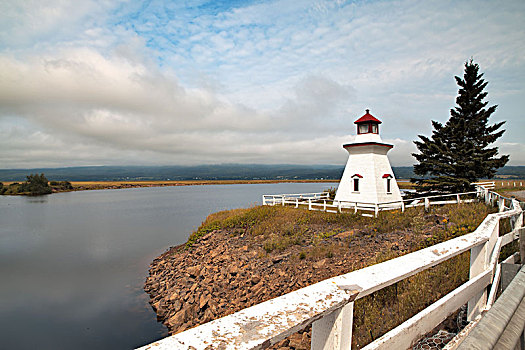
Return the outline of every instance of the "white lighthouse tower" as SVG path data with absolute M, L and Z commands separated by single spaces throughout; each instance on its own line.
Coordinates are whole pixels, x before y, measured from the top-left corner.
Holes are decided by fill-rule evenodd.
M 383 142 L 379 134 L 379 126 L 382 122 L 371 115 L 367 109 L 366 114 L 354 122 L 357 126 L 357 135 L 354 142 L 342 146 L 349 152 L 349 157 L 335 196 L 335 201 L 345 201 L 377 204 L 386 202 L 401 201 L 401 195 L 386 153 L 394 146 Z

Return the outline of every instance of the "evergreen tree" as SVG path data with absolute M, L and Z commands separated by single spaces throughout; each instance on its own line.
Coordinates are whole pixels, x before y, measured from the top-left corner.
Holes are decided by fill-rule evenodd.
M 502 136 L 505 130 L 499 130 L 505 122 L 501 122 L 489 125 L 489 117 L 496 111 L 497 105 L 487 107 L 488 102 L 484 101 L 487 94 L 484 90 L 488 83 L 483 80 L 483 74 L 479 72 L 479 66 L 471 60 L 465 63 L 465 69 L 463 78 L 455 77 L 459 90 L 456 100 L 456 107 L 450 111 L 451 115 L 445 126 L 438 122 L 432 121 L 433 130 L 431 138 L 418 134 L 419 140 L 414 142 L 419 152 L 412 154 L 419 163 L 413 166 L 415 175 L 430 178 L 412 179 L 417 185 L 418 192 L 464 192 L 471 189 L 470 183 L 474 182 L 482 178 L 492 178 L 495 174 L 497 169 L 504 166 L 509 160 L 508 154 L 497 158 L 498 151 L 497 147 L 488 147 Z

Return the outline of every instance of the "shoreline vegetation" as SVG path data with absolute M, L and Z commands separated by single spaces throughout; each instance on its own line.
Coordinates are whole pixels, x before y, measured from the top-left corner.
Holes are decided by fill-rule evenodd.
M 256 179 L 252 180 L 192 180 L 142 181 L 48 181 L 44 178 L 44 180 L 40 180 L 41 187 L 46 189 L 38 192 L 25 190 L 27 181 L 22 183 L 16 182 L 0 182 L 0 194 L 7 195 L 39 195 L 64 192 L 95 190 L 124 189 L 131 188 L 156 187 L 183 186 L 218 185 L 251 184 L 293 183 L 331 183 L 338 182 L 338 179 L 292 179 L 260 180 Z M 398 183 L 400 188 L 410 189 L 413 185 L 407 180 L 399 180 Z M 43 174 L 39 175 L 31 175 L 28 177 L 39 176 L 43 176 Z M 44 184 L 47 181 L 48 187 Z
M 12 181 L 8 182 L 0 182 L 0 194 L 7 195 L 39 195 L 55 193 L 94 190 L 124 189 L 131 188 L 156 187 L 185 186 L 216 185 L 251 184 L 291 183 L 329 183 L 338 182 L 338 180 L 315 179 L 313 180 L 182 180 L 152 181 L 48 181 L 47 189 L 39 193 L 27 191 L 25 185 L 28 181 L 21 183 Z M 42 187 L 45 187 L 42 181 Z
M 31 192 L 25 185 L 28 181 L 22 183 L 13 181 L 0 182 L 0 195 L 41 195 L 55 193 L 92 190 L 102 190 L 153 187 L 186 186 L 217 185 L 252 184 L 293 183 L 330 183 L 339 182 L 340 179 L 269 179 L 262 180 L 258 179 L 246 180 L 173 180 L 115 181 L 48 181 L 48 189 L 44 184 L 47 180 L 44 176 L 44 180 L 38 180 L 43 190 Z M 525 180 L 488 180 L 496 183 L 495 191 L 505 195 L 514 195 L 514 192 L 525 191 Z M 407 179 L 398 179 L 397 182 L 400 189 L 414 189 L 414 184 Z M 28 178 L 36 176 L 42 176 L 45 174 L 31 174 Z M 525 195 L 522 194 L 518 199 L 525 200 Z
M 370 218 L 351 213 L 334 214 L 280 206 L 261 206 L 217 212 L 209 215 L 199 228 L 190 235 L 186 244 L 170 248 L 151 263 L 144 289 L 150 296 L 150 302 L 158 317 L 168 328 L 171 335 L 314 283 L 406 254 L 473 231 L 489 213 L 496 210 L 482 203 L 432 206 L 428 212 L 421 208 L 410 208 L 403 213 L 398 210 L 379 213 L 378 218 Z M 469 263 L 469 251 L 457 257 L 357 301 L 354 313 L 353 347 L 360 348 L 383 334 L 455 288 L 468 279 Z M 309 348 L 311 331 L 309 327 L 277 344 L 272 349 L 296 350 Z M 455 316 L 439 327 L 450 332 L 458 332 Z

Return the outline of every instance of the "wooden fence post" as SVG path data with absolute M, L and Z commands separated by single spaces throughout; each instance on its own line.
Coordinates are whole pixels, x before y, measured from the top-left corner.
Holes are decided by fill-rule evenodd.
M 425 211 L 428 211 L 430 209 L 430 205 L 429 198 L 424 198 Z
M 505 205 L 505 201 L 503 197 L 501 196 L 499 196 L 498 199 L 498 211 L 501 212 L 504 210 Z
M 351 302 L 336 310 L 313 323 L 312 326 L 311 349 L 322 350 L 351 350 L 353 315 L 353 307 L 354 303 Z
M 520 228 L 520 258 L 522 266 L 524 263 L 525 265 L 525 228 Z
M 308 199 L 308 209 L 311 210 L 312 210 L 312 206 L 311 199 Z
M 488 241 L 471 249 L 470 252 L 470 270 L 469 279 L 472 279 L 486 270 L 490 262 L 491 255 L 499 235 L 499 219 L 496 223 Z M 484 289 L 473 297 L 468 303 L 468 308 L 467 317 L 468 321 L 475 319 L 481 312 L 485 308 L 487 300 L 487 293 L 486 289 Z
M 404 201 L 401 201 L 401 209 L 403 213 L 405 210 L 405 206 Z

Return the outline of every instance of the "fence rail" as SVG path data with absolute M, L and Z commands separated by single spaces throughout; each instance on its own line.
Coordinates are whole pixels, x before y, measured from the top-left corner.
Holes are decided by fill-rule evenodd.
M 525 264 L 517 274 L 495 304 L 480 321 L 478 326 L 473 329 L 459 346 L 458 349 L 462 350 L 477 349 L 523 349 L 525 345 L 523 338 L 523 332 L 525 320 Z
M 291 205 L 297 208 L 302 207 L 306 207 L 310 210 L 331 212 L 335 213 L 348 212 L 373 212 L 376 217 L 380 211 L 400 209 L 403 211 L 407 208 L 413 207 L 424 206 L 427 208 L 431 205 L 437 205 L 474 202 L 477 196 L 480 196 L 480 190 L 471 192 L 430 196 L 396 201 L 378 203 L 351 201 L 339 201 L 331 200 L 328 193 L 324 192 L 317 193 L 295 194 L 263 195 L 262 198 L 263 205 L 275 206 L 276 205 Z
M 312 324 L 312 349 L 351 349 L 351 344 L 354 300 L 358 299 L 470 250 L 470 280 L 435 303 L 368 345 L 365 349 L 407 348 L 420 337 L 430 331 L 462 305 L 468 301 L 468 319 L 474 321 L 479 320 L 481 312 L 491 307 L 495 293 L 499 252 L 502 247 L 516 239 L 518 230 L 523 226 L 523 212 L 518 201 L 503 197 L 482 187 L 475 193 L 483 197 L 488 204 L 497 201 L 500 212 L 488 215 L 474 232 L 379 264 L 328 279 L 273 299 L 145 346 L 139 349 L 263 349 Z M 500 220 L 510 218 L 511 231 L 499 237 Z M 491 284 L 491 291 L 486 290 Z

